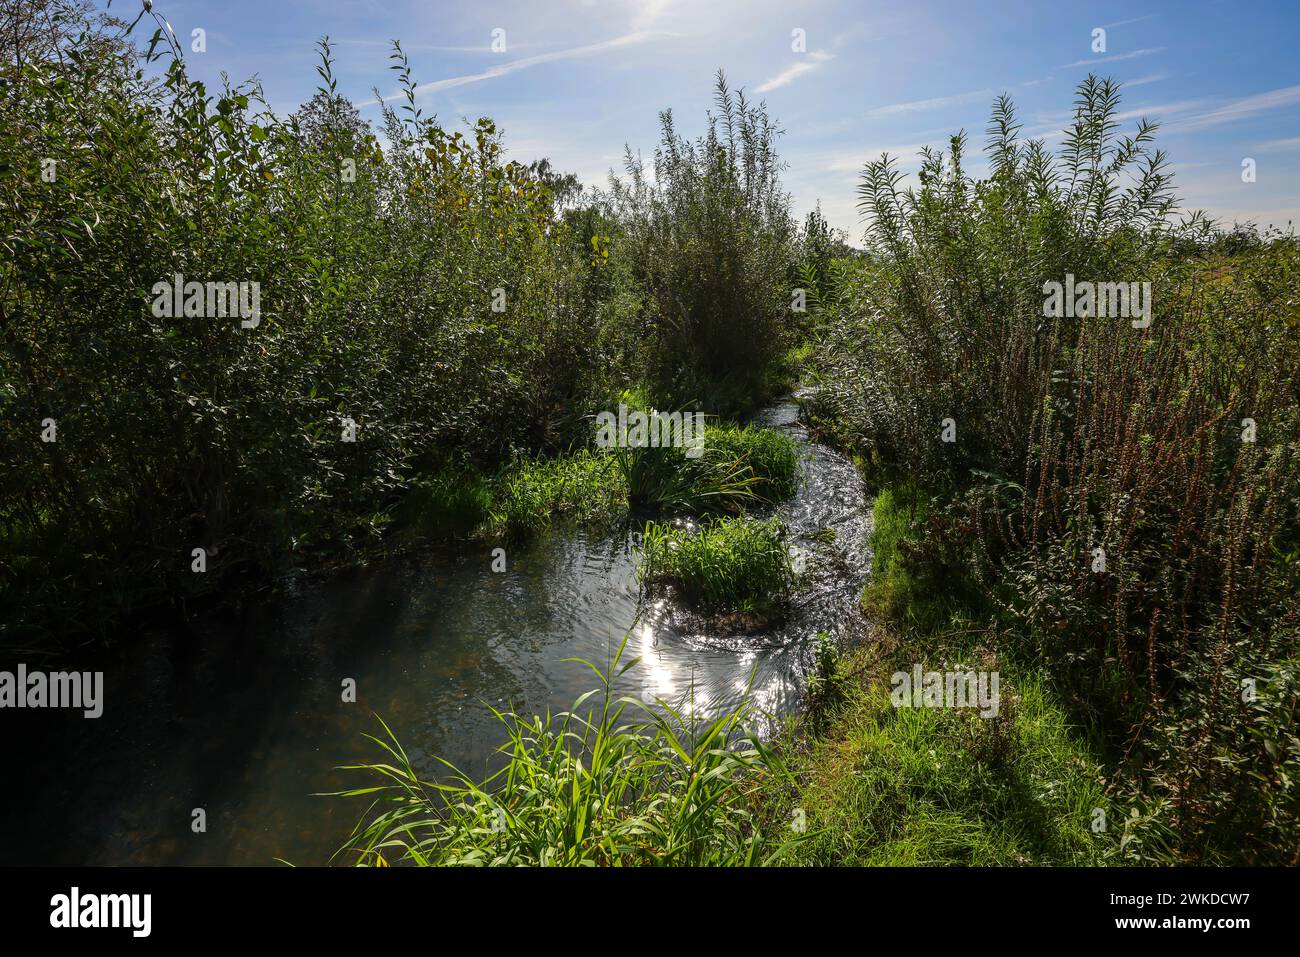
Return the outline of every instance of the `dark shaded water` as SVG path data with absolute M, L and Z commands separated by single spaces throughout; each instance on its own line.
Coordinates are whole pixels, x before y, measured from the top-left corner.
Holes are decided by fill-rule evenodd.
M 579 656 L 602 665 L 629 631 L 629 654 L 642 660 L 623 680 L 633 694 L 692 702 L 697 713 L 735 705 L 749 686 L 757 707 L 775 717 L 797 706 L 817 630 L 842 634 L 859 626 L 856 602 L 867 561 L 869 514 L 861 481 L 850 463 L 828 448 L 808 443 L 791 402 L 761 414 L 758 422 L 789 431 L 804 447 L 804 482 L 797 496 L 777 510 L 790 527 L 790 543 L 806 564 L 807 581 L 783 627 L 748 636 L 707 633 L 666 599 L 639 605 L 633 536 L 622 533 L 599 536 L 559 532 L 508 551 L 506 573 L 493 573 L 489 546 L 456 556 L 425 555 L 299 585 L 285 598 L 178 632 L 127 636 L 105 664 L 105 714 L 95 721 L 61 711 L 8 711 L 4 716 L 8 765 L 0 863 L 221 864 L 325 863 L 345 839 L 366 801 L 312 796 L 362 783 L 362 776 L 333 767 L 379 756 L 362 732 L 379 730 L 374 714 L 384 717 L 421 771 L 433 775 L 438 754 L 474 774 L 487 771 L 502 733 L 485 704 L 531 712 L 565 708 L 596 681 L 588 669 L 561 659 Z M 357 703 L 342 702 L 342 682 L 356 679 Z M 207 833 L 192 833 L 194 808 L 206 811 Z

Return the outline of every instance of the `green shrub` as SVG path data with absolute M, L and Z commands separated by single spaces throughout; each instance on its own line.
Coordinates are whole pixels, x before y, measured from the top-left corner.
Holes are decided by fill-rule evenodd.
M 726 415 L 751 407 L 764 396 L 770 367 L 786 350 L 791 301 L 789 276 L 796 258 L 796 231 L 779 177 L 781 166 L 774 147 L 779 132 L 762 105 L 752 105 L 742 93 L 732 93 L 720 72 L 715 87 L 716 114 L 709 115 L 705 135 L 693 142 L 679 135 L 671 110 L 661 113 L 661 148 L 656 150 L 652 180 L 638 156 L 627 150 L 625 181 L 615 181 L 610 202 L 624 234 L 613 252 L 628 265 L 645 299 L 645 322 L 654 340 L 646 356 L 646 373 L 658 393 L 677 401 L 698 400 L 707 408 Z
M 1181 859 L 1284 859 L 1292 796 L 1286 762 L 1265 761 L 1259 801 L 1243 801 L 1220 773 L 1243 755 L 1259 755 L 1247 729 L 1270 724 L 1276 748 L 1286 735 L 1272 720 L 1242 713 L 1227 673 L 1262 673 L 1300 656 L 1300 399 L 1291 384 L 1300 359 L 1293 291 L 1300 276 L 1300 246 L 1293 235 L 1222 234 L 1196 214 L 1176 223 L 1167 156 L 1154 147 L 1155 125 L 1142 121 L 1132 136 L 1122 136 L 1119 89 L 1091 75 L 1078 88 L 1075 113 L 1059 154 L 1021 136 L 1011 100 L 997 99 L 988 131 L 989 178 L 977 181 L 966 172 L 966 138 L 952 137 L 947 151 L 925 150 L 917 189 L 902 190 L 897 162 L 887 156 L 868 163 L 858 189 L 871 240 L 867 255 L 837 274 L 832 262 L 817 321 L 823 385 L 805 405 L 813 428 L 851 448 L 891 484 L 900 476 L 933 491 L 927 515 L 903 536 L 885 520 L 898 503 L 878 501 L 878 539 L 895 549 L 866 591 L 867 607 L 932 635 L 970 600 L 999 624 L 1005 652 L 1042 665 L 1076 720 L 1098 729 L 1115 756 L 1128 756 L 1119 774 L 1162 854 Z M 1045 318 L 1045 282 L 1151 282 L 1152 322 L 1139 329 L 1128 318 Z M 1238 717 L 1195 725 L 1203 713 Z M 1268 427 L 1247 438 L 1248 421 Z M 956 432 L 942 441 L 946 419 Z
M 485 117 L 460 132 L 445 128 L 415 105 L 415 81 L 400 47 L 391 56 L 402 93 L 382 114 L 383 139 L 336 90 L 330 45 L 320 44 L 320 89 L 292 116 L 275 115 L 253 82 L 211 91 L 188 75 L 181 51 L 156 11 L 144 11 L 133 31 L 84 12 L 83 3 L 55 1 L 16 8 L 14 20 L 30 15 L 30 50 L 0 65 L 0 233 L 6 237 L 0 264 L 0 530 L 4 642 L 107 626 L 125 608 L 265 577 L 381 543 L 388 515 L 424 522 L 426 533 L 459 535 L 483 510 L 482 485 L 458 490 L 436 475 L 452 460 L 470 472 L 494 473 L 505 462 L 571 448 L 585 430 L 584 412 L 626 380 L 638 339 L 634 289 L 621 265 L 590 256 L 575 234 L 601 218 L 560 215 L 562 176 L 504 161 L 502 133 Z M 236 318 L 156 317 L 154 285 L 178 273 L 190 282 L 260 282 L 260 319 L 248 329 Z M 535 525 L 527 489 L 508 483 L 497 517 L 510 528 Z M 205 576 L 190 572 L 191 550 L 201 545 L 211 555 Z M 56 160 L 58 178 L 47 184 L 32 156 Z M 57 421 L 57 442 L 40 441 L 44 418 Z

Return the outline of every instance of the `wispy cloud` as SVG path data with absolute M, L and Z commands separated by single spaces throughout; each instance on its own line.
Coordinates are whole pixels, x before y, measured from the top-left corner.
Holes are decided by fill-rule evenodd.
M 647 29 L 664 17 L 677 0 L 635 0 L 637 11 L 633 21 L 633 30 L 639 30 Z
M 1197 100 L 1185 100 L 1146 106 L 1119 112 L 1115 114 L 1114 119 L 1119 122 L 1126 122 L 1133 119 L 1153 117 L 1157 118 L 1186 113 L 1206 106 L 1205 100 Z
M 864 114 L 869 118 L 875 118 L 937 109 L 984 100 L 991 100 L 994 94 L 990 88 L 943 97 L 897 103 L 871 109 Z
M 1117 62 L 1160 53 L 1164 51 L 1165 47 L 1145 48 L 1126 53 L 1095 57 L 1079 60 L 1059 67 L 1065 69 L 1083 66 L 1089 66 L 1111 62 Z
M 1300 104 L 1300 84 L 1265 92 L 1234 101 L 1180 122 L 1176 128 L 1179 133 L 1251 118 L 1270 111 Z
M 807 58 L 803 59 L 760 84 L 755 91 L 759 93 L 764 93 L 787 85 L 799 77 L 805 75 L 818 69 L 827 62 L 834 58 L 834 54 L 824 51 L 812 51 L 807 54 Z
M 885 153 L 899 161 L 900 168 L 906 170 L 920 165 L 920 154 L 925 147 L 936 145 L 932 142 L 919 141 L 908 143 L 876 143 L 853 147 L 807 153 L 800 157 L 800 168 L 811 171 L 839 174 L 853 174 L 861 171 L 866 161 L 877 159 Z M 940 145 L 946 145 L 946 140 L 939 139 Z
M 490 53 L 491 43 L 490 39 L 478 45 L 468 46 L 445 45 L 402 42 L 402 48 L 409 52 L 444 52 L 467 53 Z M 332 46 L 357 46 L 362 47 L 392 49 L 392 40 L 331 38 L 330 42 Z M 543 44 L 529 43 L 517 43 L 511 40 L 509 49 L 514 50 L 534 48 Z
M 1200 98 L 1152 104 L 1117 112 L 1111 119 L 1122 124 L 1135 119 L 1153 119 L 1162 122 L 1162 127 L 1167 130 L 1168 126 L 1163 123 L 1164 118 L 1189 113 L 1207 106 L 1207 101 Z M 1074 113 L 1060 112 L 1035 114 L 1035 125 L 1022 131 L 1023 135 L 1032 138 L 1043 136 L 1052 140 L 1054 134 L 1059 134 L 1072 127 L 1074 122 Z
M 1255 147 L 1255 151 L 1267 153 L 1272 152 L 1283 152 L 1300 151 L 1300 137 L 1294 137 L 1290 138 L 1274 140 L 1261 143 Z
M 1141 22 L 1152 19 L 1158 15 L 1155 14 L 1141 16 L 1101 25 L 1105 29 L 1109 29 Z
M 1170 78 L 1170 74 L 1166 73 L 1155 73 L 1147 76 L 1132 80 L 1123 80 L 1121 85 L 1123 89 L 1128 89 L 1133 87 L 1140 86 L 1163 81 Z
M 510 61 L 477 73 L 448 78 L 418 85 L 416 89 L 417 94 L 436 92 L 507 75 L 541 64 L 573 59 L 637 45 L 654 39 L 673 35 L 663 31 L 638 31 L 598 43 L 545 53 Z M 379 100 L 369 100 L 358 105 L 364 107 L 376 105 Z

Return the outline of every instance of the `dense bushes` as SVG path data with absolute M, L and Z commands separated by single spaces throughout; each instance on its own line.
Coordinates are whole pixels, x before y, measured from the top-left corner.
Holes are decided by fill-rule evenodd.
M 734 95 L 720 72 L 715 87 L 717 113 L 709 117 L 705 135 L 693 142 L 680 135 L 671 111 L 661 112 L 662 143 L 655 153 L 652 182 L 639 156 L 627 151 L 627 180 L 613 183 L 612 201 L 624 228 L 623 247 L 639 284 L 648 291 L 644 316 L 654 345 L 647 353 L 647 376 L 656 387 L 680 402 L 701 402 L 712 411 L 729 412 L 745 408 L 763 395 L 771 365 L 792 342 L 787 332 L 791 310 L 790 274 L 795 264 L 796 232 L 779 178 L 782 166 L 774 150 L 778 131 L 763 107 L 749 103 L 742 92 Z
M 1142 807 L 1159 806 L 1148 832 L 1174 834 L 1160 853 L 1189 859 L 1263 861 L 1289 857 L 1300 822 L 1300 799 L 1290 771 L 1296 759 L 1295 686 L 1300 580 L 1300 407 L 1294 384 L 1300 365 L 1295 294 L 1300 256 L 1293 237 L 1264 237 L 1249 245 L 1215 235 L 1198 216 L 1175 223 L 1165 156 L 1151 145 L 1155 128 L 1144 122 L 1132 138 L 1117 135 L 1119 96 L 1114 85 L 1091 78 L 1080 86 L 1075 117 L 1059 157 L 1020 138 L 1012 104 L 999 99 L 989 131 L 990 178 L 976 182 L 963 171 L 964 137 L 953 138 L 949 153 L 926 152 L 917 189 L 901 191 L 892 159 L 868 163 L 860 190 L 873 244 L 866 259 L 838 270 L 841 287 L 825 297 L 824 388 L 811 409 L 815 423 L 854 448 L 883 475 L 910 475 L 935 494 L 910 559 L 913 573 L 974 587 L 1021 656 L 1047 664 L 1077 715 L 1104 731 Z M 1055 318 L 1046 314 L 1047 284 L 1068 276 L 1095 283 L 1150 282 L 1153 311 L 1149 328 L 1137 317 Z M 1243 701 L 1243 679 L 1269 691 Z M 1144 835 L 1136 833 L 1127 847 L 1139 855 Z
M 667 161 L 660 187 L 575 203 L 573 178 L 504 160 L 502 134 L 488 118 L 454 132 L 421 113 L 407 60 L 395 43 L 391 59 L 403 94 L 382 109 L 382 140 L 337 91 L 329 43 L 321 42 L 318 95 L 292 117 L 273 115 L 255 82 L 211 92 L 188 76 L 173 37 L 157 13 L 143 12 L 134 27 L 91 18 L 75 0 L 21 4 L 0 79 L 0 304 L 4 346 L 0 353 L 0 556 L 6 641 L 108 626 L 120 610 L 313 563 L 311 549 L 340 553 L 377 544 L 411 482 L 590 444 L 590 416 L 654 369 L 653 392 L 707 401 L 702 375 L 725 379 L 734 365 L 763 379 L 768 353 L 728 356 L 733 343 L 775 343 L 794 240 L 778 185 L 769 124 L 760 112 L 724 97 L 724 131 L 710 132 L 710 152 Z M 182 282 L 256 284 L 260 315 L 194 315 L 154 307 L 178 273 Z M 708 238 L 700 259 L 677 261 L 687 235 Z M 206 550 L 206 573 L 194 574 L 197 548 Z M 144 51 L 127 45 L 155 25 Z

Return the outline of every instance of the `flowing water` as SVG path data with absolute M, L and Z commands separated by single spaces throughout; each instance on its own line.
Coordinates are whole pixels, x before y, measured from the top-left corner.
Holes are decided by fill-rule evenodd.
M 181 864 L 321 864 L 343 843 L 367 800 L 313 796 L 371 781 L 335 766 L 378 758 L 377 749 L 362 737 L 383 716 L 422 773 L 433 775 L 439 755 L 475 776 L 490 770 L 502 730 L 486 705 L 532 713 L 564 709 L 596 682 L 588 668 L 561 659 L 580 656 L 602 666 L 629 632 L 628 655 L 641 658 L 622 682 L 640 697 L 690 702 L 697 713 L 736 705 L 745 693 L 774 720 L 798 705 L 818 630 L 844 639 L 861 626 L 856 604 L 868 563 L 869 510 L 857 471 L 839 453 L 809 441 L 792 401 L 765 410 L 756 422 L 791 433 L 804 451 L 801 491 L 776 511 L 788 525 L 792 549 L 806 576 L 782 627 L 745 635 L 714 633 L 667 599 L 639 602 L 634 533 L 596 535 L 556 531 L 529 545 L 508 549 L 506 572 L 494 574 L 487 545 L 453 555 L 422 555 L 295 585 L 282 598 L 176 630 L 128 636 L 95 667 L 105 670 L 104 715 L 88 721 L 78 712 L 10 712 L 9 759 L 0 863 Z M 342 683 L 355 679 L 357 703 L 342 701 Z M 191 825 L 198 807 L 206 814 L 206 833 L 195 833 Z M 35 778 L 34 767 L 63 769 L 57 777 Z

